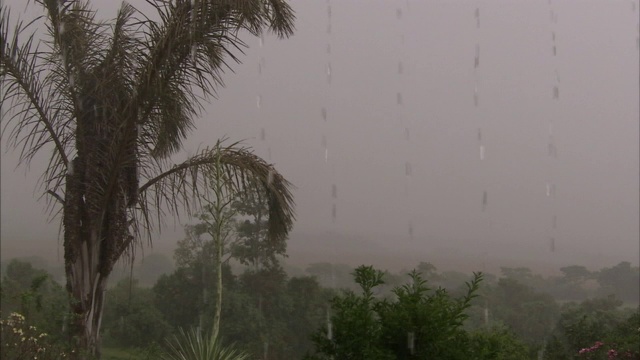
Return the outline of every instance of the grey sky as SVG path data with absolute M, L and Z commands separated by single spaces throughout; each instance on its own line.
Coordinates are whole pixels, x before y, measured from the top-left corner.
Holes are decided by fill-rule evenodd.
M 225 77 L 226 86 L 208 108 L 178 160 L 222 136 L 245 141 L 266 158 L 270 149 L 272 163 L 299 188 L 295 192 L 298 217 L 290 244 L 291 262 L 297 255 L 309 257 L 305 241 L 331 236 L 364 244 L 366 253 L 379 248 L 377 262 L 386 257 L 413 262 L 463 253 L 475 264 L 496 258 L 556 264 L 572 263 L 605 265 L 624 260 L 639 263 L 639 112 L 638 3 L 631 1 L 553 1 L 551 8 L 557 15 L 557 25 L 550 22 L 550 5 L 545 1 L 376 1 L 332 0 L 332 34 L 327 34 L 327 6 L 325 1 L 291 1 L 297 13 L 296 34 L 286 41 L 267 36 L 263 47 L 252 37 L 244 61 Z M 30 172 L 20 169 L 14 173 L 15 155 L 2 153 L 2 257 L 27 254 L 48 255 L 57 253 L 57 223 L 47 226 L 43 202 L 37 203 L 33 191 L 42 163 L 33 163 Z M 362 257 L 353 246 L 328 240 L 324 256 Z M 154 248 L 168 251 L 183 232 L 167 219 L 171 228 L 156 240 Z M 547 156 L 548 128 L 551 120 L 559 158 Z M 106 17 L 115 13 L 115 5 L 106 0 L 93 2 Z M 477 130 L 481 127 L 486 159 L 480 161 Z M 546 182 L 556 185 L 556 200 L 546 196 Z M 474 76 L 475 44 L 480 45 L 480 64 Z M 478 80 L 479 108 L 473 105 L 474 82 Z M 557 71 L 560 101 L 552 100 Z M 477 30 L 474 15 L 476 5 L 480 8 L 481 27 Z M 552 56 L 552 30 L 556 34 L 557 56 Z M 556 252 L 549 250 L 549 236 L 556 237 Z M 326 65 L 331 62 L 332 82 L 327 84 Z M 482 192 L 488 193 L 486 211 L 482 211 Z M 412 177 L 405 176 L 405 163 L 411 163 Z M 336 202 L 337 218 L 332 222 L 331 207 Z M 257 70 L 260 58 L 265 58 L 261 76 Z M 557 213 L 557 229 L 552 229 L 551 217 Z M 324 134 L 327 143 L 328 161 L 321 141 Z M 337 199 L 332 199 L 332 184 L 337 185 Z M 327 122 L 321 118 L 321 108 L 327 108 Z M 397 92 L 401 92 L 403 106 L 397 106 Z M 408 223 L 413 223 L 413 238 L 409 236 Z M 409 128 L 410 140 L 405 140 L 405 127 Z M 399 61 L 403 64 L 403 74 L 397 72 Z M 261 107 L 255 105 L 260 95 Z

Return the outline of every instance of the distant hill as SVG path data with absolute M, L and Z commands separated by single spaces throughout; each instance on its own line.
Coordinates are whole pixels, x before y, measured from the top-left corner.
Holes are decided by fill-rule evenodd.
M 362 264 L 369 264 L 394 271 L 413 268 L 421 261 L 431 262 L 441 271 L 483 271 L 498 274 L 501 267 L 528 267 L 541 274 L 557 274 L 560 267 L 571 265 L 581 265 L 596 269 L 617 264 L 621 261 L 630 261 L 637 266 L 638 258 L 622 259 L 597 253 L 581 252 L 570 252 L 560 248 L 551 253 L 546 243 L 534 244 L 526 246 L 494 242 L 482 247 L 473 240 L 459 239 L 410 239 L 407 235 L 403 238 L 370 237 L 330 232 L 326 232 L 294 232 L 289 239 L 287 252 L 289 256 L 286 262 L 294 266 L 303 267 L 308 263 L 321 262 L 343 263 L 354 266 Z

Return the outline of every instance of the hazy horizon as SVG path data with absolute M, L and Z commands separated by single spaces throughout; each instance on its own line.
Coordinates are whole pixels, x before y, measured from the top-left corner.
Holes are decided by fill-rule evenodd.
M 257 38 L 246 38 L 249 46 L 240 63 L 224 76 L 225 85 L 200 118 L 177 161 L 226 135 L 231 141 L 243 140 L 294 184 L 297 218 L 289 245 L 289 261 L 316 256 L 331 259 L 373 260 L 369 263 L 402 265 L 427 260 L 438 265 L 456 257 L 473 265 L 505 263 L 583 265 L 594 269 L 627 260 L 637 266 L 640 260 L 640 109 L 637 1 L 587 2 L 445 1 L 332 1 L 330 19 L 325 1 L 290 1 L 297 15 L 295 36 L 281 41 L 268 34 L 262 46 Z M 57 221 L 48 224 L 44 201 L 34 189 L 48 155 L 45 151 L 27 168 L 16 168 L 17 153 L 5 152 L 7 139 L 3 137 L 1 173 L 1 258 L 34 255 L 61 262 L 62 252 Z M 169 253 L 183 234 L 181 226 L 167 217 L 168 228 L 155 238 L 153 251 Z M 118 4 L 104 0 L 92 2 L 102 17 L 112 17 Z M 15 0 L 6 2 L 17 15 L 25 7 Z M 548 155 L 549 133 L 557 150 L 557 158 Z M 480 10 L 480 28 L 474 15 L 477 6 Z M 132 0 L 133 6 L 144 6 L 143 0 Z M 479 66 L 473 67 L 478 46 Z M 558 86 L 559 98 L 554 100 L 554 86 Z M 479 102 L 473 106 L 476 88 Z M 551 52 L 555 40 L 557 55 Z

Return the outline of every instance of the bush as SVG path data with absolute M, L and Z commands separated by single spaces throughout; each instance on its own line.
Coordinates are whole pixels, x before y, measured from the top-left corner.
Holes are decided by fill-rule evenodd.
M 443 359 L 470 359 L 469 346 L 460 346 L 467 343 L 467 335 L 462 326 L 467 317 L 465 312 L 476 292 L 482 279 L 482 274 L 474 274 L 473 280 L 467 284 L 467 294 L 459 298 L 452 298 L 445 289 L 430 290 L 417 271 L 410 272 L 411 284 L 396 287 L 393 291 L 396 297 L 394 301 L 378 299 L 374 294 L 375 288 L 384 283 L 382 272 L 366 266 L 361 266 L 354 271 L 355 279 L 362 289 L 362 295 L 347 291 L 331 300 L 333 315 L 325 328 L 321 328 L 313 337 L 316 348 L 316 354 L 308 358 L 315 359 Z
M 28 324 L 24 316 L 15 312 L 10 314 L 7 319 L 0 320 L 0 358 L 16 360 L 29 359 L 55 360 L 69 358 L 65 349 L 49 340 L 49 334 L 38 331 L 36 327 Z
M 513 334 L 502 328 L 494 328 L 486 331 L 476 331 L 469 334 L 468 345 L 471 356 L 469 360 L 483 359 L 502 360 L 525 360 L 529 359 L 529 348 L 523 343 Z
M 206 335 L 198 328 L 191 328 L 187 331 L 180 329 L 178 333 L 169 339 L 166 350 L 160 356 L 160 360 L 247 360 L 249 355 L 236 349 L 232 346 L 223 346 L 220 342 L 216 334 Z

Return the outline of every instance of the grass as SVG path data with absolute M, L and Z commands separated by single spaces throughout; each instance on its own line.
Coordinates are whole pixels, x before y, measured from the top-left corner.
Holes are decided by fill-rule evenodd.
M 102 347 L 101 352 L 101 360 L 148 360 L 156 358 L 155 353 L 152 348 L 148 349 L 130 348 L 106 347 Z

